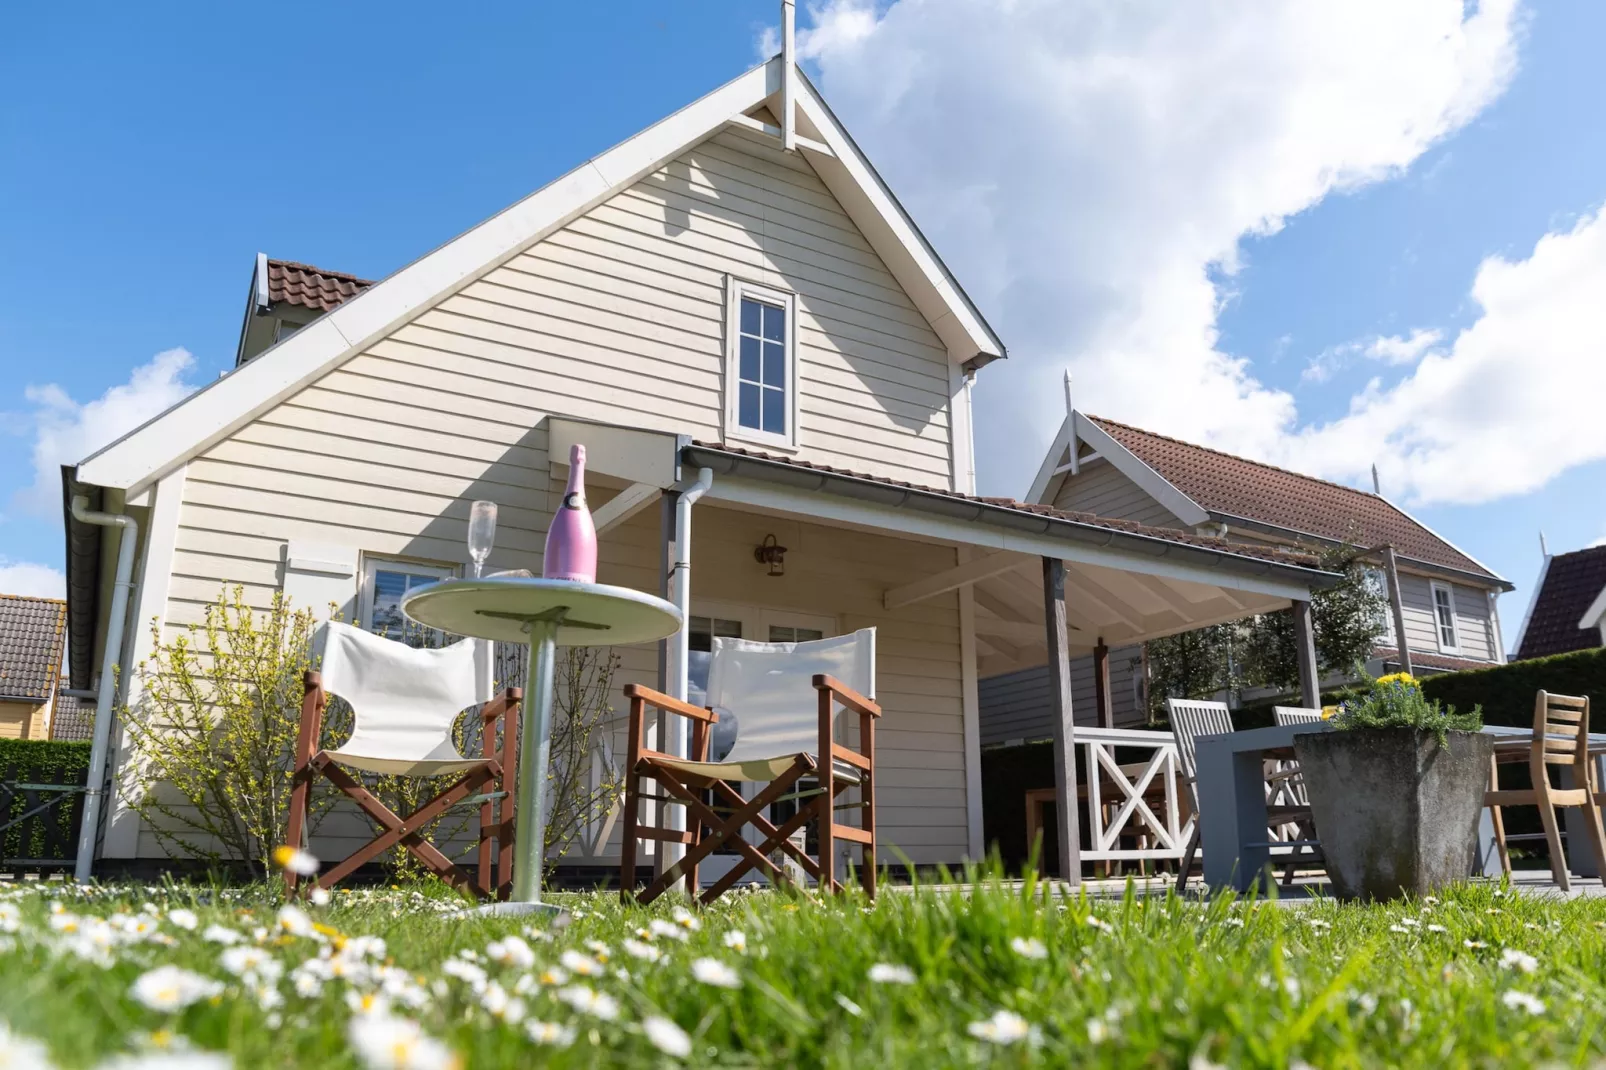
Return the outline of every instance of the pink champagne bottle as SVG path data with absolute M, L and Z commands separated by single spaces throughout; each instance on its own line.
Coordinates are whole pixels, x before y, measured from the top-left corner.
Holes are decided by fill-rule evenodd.
M 594 524 L 585 499 L 585 446 L 578 444 L 571 446 L 569 463 L 570 469 L 567 485 L 561 504 L 552 519 L 545 543 L 543 575 L 549 579 L 594 583 L 596 579 L 597 557 L 597 542 Z

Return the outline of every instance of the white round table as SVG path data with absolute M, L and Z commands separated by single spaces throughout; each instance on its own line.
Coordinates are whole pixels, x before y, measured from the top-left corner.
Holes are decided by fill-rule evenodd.
M 555 910 L 540 901 L 543 842 L 547 818 L 545 791 L 553 717 L 555 652 L 557 646 L 615 646 L 657 641 L 678 631 L 683 620 L 680 611 L 666 600 L 628 588 L 526 577 L 491 577 L 479 579 L 451 579 L 417 588 L 405 594 L 400 607 L 409 620 L 453 634 L 530 646 L 519 742 L 516 799 L 517 826 L 512 901 L 486 905 L 481 912 L 499 914 Z

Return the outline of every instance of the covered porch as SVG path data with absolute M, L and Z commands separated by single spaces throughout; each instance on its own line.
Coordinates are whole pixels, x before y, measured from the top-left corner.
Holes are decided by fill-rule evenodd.
M 984 675 L 1046 664 L 1055 683 L 1055 766 L 1058 854 L 1073 881 L 1086 860 L 1181 857 L 1189 820 L 1176 788 L 1174 748 L 1169 734 L 1075 725 L 1068 665 L 1072 657 L 1293 605 L 1303 623 L 1307 690 L 1315 691 L 1315 659 L 1308 626 L 1310 593 L 1331 579 L 1296 556 L 1233 546 L 1206 537 L 909 485 L 740 449 L 626 428 L 553 419 L 549 456 L 563 457 L 569 441 L 585 441 L 590 457 L 604 581 L 661 591 L 688 611 L 688 627 L 658 650 L 628 653 L 627 674 L 681 697 L 696 695 L 696 650 L 714 633 L 773 640 L 878 628 L 877 693 L 888 713 L 878 734 L 880 839 L 918 865 L 984 857 L 978 681 Z M 593 843 L 597 863 L 618 851 L 601 828 Z M 1170 785 L 1159 809 L 1142 801 L 1152 785 Z M 1142 826 L 1144 847 L 1122 846 L 1123 832 Z M 1079 791 L 1077 767 L 1104 771 Z M 663 748 L 683 753 L 687 741 L 669 732 Z M 763 561 L 765 547 L 784 547 L 778 563 Z M 1133 771 L 1130 747 L 1147 756 Z

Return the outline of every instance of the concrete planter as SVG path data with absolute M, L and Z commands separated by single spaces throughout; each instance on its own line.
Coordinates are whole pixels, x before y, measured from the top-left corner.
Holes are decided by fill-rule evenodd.
M 1448 732 L 1446 748 L 1430 733 L 1400 728 L 1309 733 L 1295 736 L 1295 748 L 1334 892 L 1342 899 L 1384 900 L 1428 894 L 1471 875 L 1477 855 L 1477 827 L 1489 776 L 1493 737 L 1473 732 Z

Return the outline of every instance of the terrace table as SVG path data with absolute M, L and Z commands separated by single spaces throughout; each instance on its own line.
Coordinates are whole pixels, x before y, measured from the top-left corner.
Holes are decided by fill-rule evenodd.
M 1243 892 L 1260 880 L 1269 859 L 1264 759 L 1294 760 L 1293 742 L 1295 735 L 1332 730 L 1321 722 L 1259 728 L 1197 738 L 1196 746 L 1199 813 L 1205 882 L 1213 891 L 1229 887 Z M 1581 876 L 1595 876 L 1595 865 L 1584 834 L 1581 810 L 1564 809 L 1570 871 Z M 1482 731 L 1497 737 L 1496 753 L 1510 760 L 1525 760 L 1532 737 L 1532 729 L 1488 725 Z M 1489 811 L 1483 809 L 1479 827 L 1479 873 L 1498 877 L 1501 872 Z M 1597 763 L 1597 784 L 1606 784 L 1606 735 L 1590 735 L 1590 752 Z
M 528 577 L 490 577 L 478 579 L 451 579 L 417 588 L 405 594 L 400 607 L 408 619 L 453 634 L 530 646 L 518 751 L 516 798 L 517 823 L 512 897 L 509 902 L 483 905 L 477 912 L 487 914 L 555 913 L 557 908 L 539 901 L 546 817 L 546 790 L 553 716 L 556 650 L 558 646 L 617 646 L 657 641 L 680 630 L 682 613 L 666 600 L 628 588 Z

